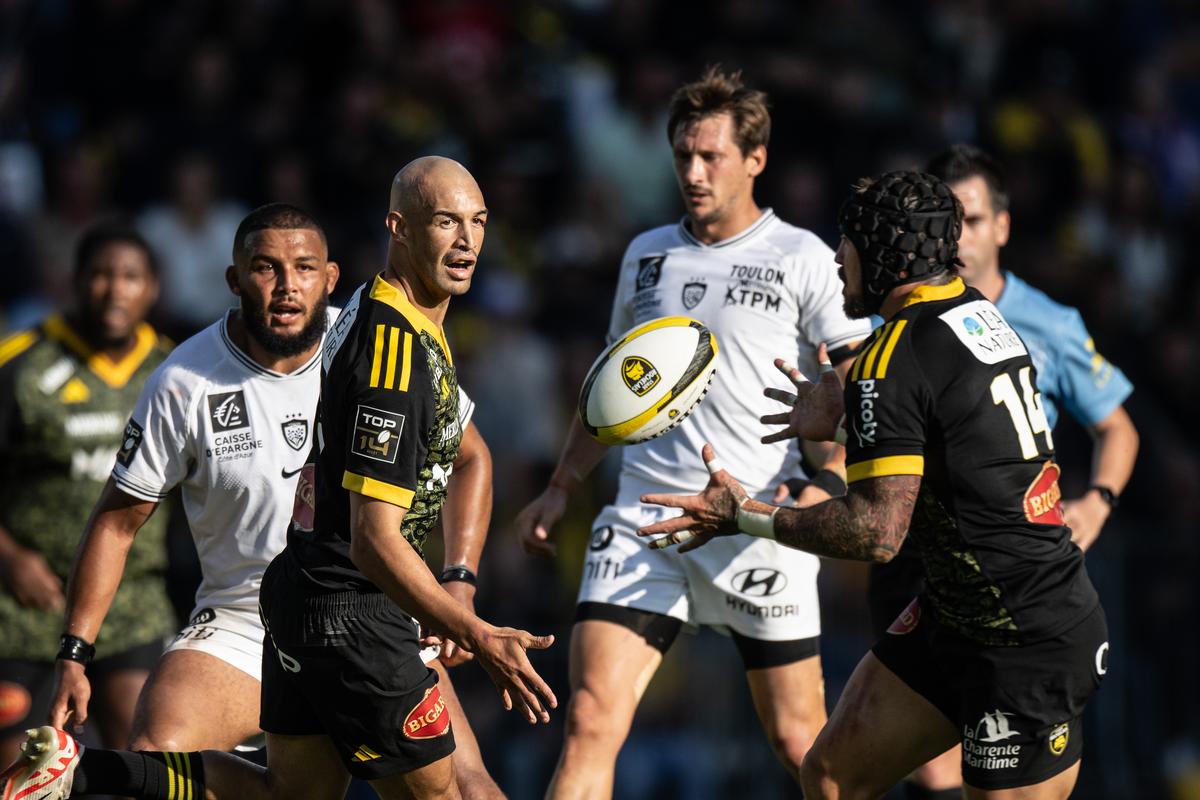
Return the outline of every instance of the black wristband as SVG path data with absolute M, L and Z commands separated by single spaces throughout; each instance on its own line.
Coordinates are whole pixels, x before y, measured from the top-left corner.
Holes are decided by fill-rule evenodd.
M 846 494 L 847 490 L 847 484 L 838 474 L 830 470 L 825 469 L 821 469 L 810 479 L 810 483 L 817 486 L 825 491 L 832 497 L 838 497 Z
M 1098 492 L 1103 500 L 1107 503 L 1110 509 L 1116 509 L 1119 504 L 1119 499 L 1117 494 L 1110 488 L 1102 485 L 1094 484 L 1088 488 Z
M 445 583 L 458 581 L 467 583 L 473 586 L 478 586 L 477 575 L 465 566 L 458 565 L 445 568 L 439 578 L 439 583 Z
M 67 660 L 76 662 L 86 666 L 93 660 L 95 653 L 95 646 L 79 637 L 69 634 L 63 634 L 60 639 L 60 649 L 55 660 Z

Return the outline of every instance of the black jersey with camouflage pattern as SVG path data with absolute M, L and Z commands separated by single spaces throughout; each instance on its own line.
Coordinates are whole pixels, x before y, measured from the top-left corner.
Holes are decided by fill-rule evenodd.
M 314 475 L 303 475 L 287 550 L 319 591 L 379 591 L 358 570 L 349 557 L 350 533 L 349 491 L 406 508 L 401 531 L 419 555 L 445 500 L 448 481 L 462 436 L 456 371 L 442 330 L 415 308 L 401 291 L 378 276 L 354 295 L 327 336 L 323 352 L 323 371 Z M 305 481 L 312 479 L 314 490 L 306 493 Z
M 20 546 L 39 552 L 65 583 L 81 533 L 109 475 L 122 442 L 127 419 L 147 378 L 167 356 L 170 346 L 147 325 L 138 327 L 133 350 L 117 362 L 91 349 L 65 319 L 56 314 L 32 330 L 15 333 L 0 344 L 0 522 Z M 166 591 L 165 514 L 156 514 L 142 527 L 129 553 L 124 576 L 96 643 L 99 658 L 166 637 L 176 626 Z M 21 607 L 10 593 L 0 589 L 0 657 L 53 661 L 63 623 L 61 611 L 45 611 Z

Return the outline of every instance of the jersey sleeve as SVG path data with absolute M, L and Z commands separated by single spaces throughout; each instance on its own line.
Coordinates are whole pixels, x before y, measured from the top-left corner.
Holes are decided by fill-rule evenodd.
M 848 484 L 865 479 L 895 475 L 923 475 L 927 424 L 931 403 L 931 395 L 916 359 L 907 320 L 894 320 L 880 327 L 864 345 L 848 375 L 844 394 Z
M 470 398 L 460 385 L 458 391 L 459 396 L 458 400 L 459 404 L 459 419 L 461 430 L 465 431 L 471 420 L 475 409 L 475 403 Z
M 1132 392 L 1132 385 L 1123 372 L 1098 353 L 1079 312 L 1073 308 L 1065 324 L 1061 326 L 1058 337 L 1061 402 L 1068 412 L 1084 426 L 1091 427 L 1102 421 L 1120 406 Z
M 635 320 L 631 301 L 637 272 L 632 242 L 624 253 L 619 274 L 611 310 L 610 321 L 607 333 L 607 340 L 609 344 L 616 341 L 634 325 Z
M 185 478 L 195 457 L 193 428 L 190 414 L 191 396 L 181 385 L 171 379 L 169 368 L 160 368 L 153 373 L 146 383 L 125 428 L 112 473 L 113 481 L 123 492 L 142 500 L 152 502 L 160 501 Z
M 428 431 L 435 412 L 435 401 L 417 333 L 398 314 L 394 321 L 372 324 L 356 359 L 351 365 L 349 385 L 344 396 L 346 402 L 340 410 L 347 433 L 344 471 L 342 485 L 345 489 L 407 509 L 411 506 L 416 493 L 419 471 L 425 462 L 430 445 Z
M 870 320 L 850 320 L 843 310 L 842 282 L 837 275 L 837 267 L 832 250 L 815 235 L 807 239 L 801 254 L 799 268 L 795 272 L 802 282 L 799 288 L 800 328 L 804 338 L 814 346 L 824 342 L 829 350 L 866 337 L 871 331 Z

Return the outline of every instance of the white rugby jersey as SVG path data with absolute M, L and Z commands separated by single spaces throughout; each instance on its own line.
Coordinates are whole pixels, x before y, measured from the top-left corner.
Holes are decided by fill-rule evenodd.
M 720 351 L 711 391 L 684 423 L 662 437 L 624 448 L 618 504 L 636 504 L 642 491 L 662 487 L 681 492 L 699 492 L 709 481 L 700 453 L 703 444 L 711 441 L 725 467 L 754 495 L 769 499 L 779 482 L 800 474 L 800 444 L 794 440 L 764 446 L 759 439 L 771 429 L 759 422 L 761 415 L 783 411 L 784 407 L 761 394 L 764 387 L 792 388 L 772 363 L 777 356 L 797 365 L 807 376 L 817 375 L 816 346 L 823 341 L 832 350 L 871 333 L 869 320 L 848 320 L 843 311 L 842 286 L 832 250 L 815 234 L 783 222 L 769 208 L 746 230 L 721 242 L 707 246 L 693 237 L 683 222 L 650 230 L 633 239 L 623 258 L 608 334 L 610 343 L 635 325 L 660 316 L 681 315 L 698 319 L 715 334 Z
M 181 486 L 184 509 L 197 547 L 203 578 L 196 596 L 196 608 L 220 606 L 256 609 L 262 575 L 271 559 L 283 549 L 291 520 L 298 474 L 306 462 L 311 445 L 320 388 L 321 348 L 306 365 L 285 375 L 263 368 L 229 339 L 228 315 L 178 346 L 147 382 L 130 419 L 112 476 L 120 490 L 145 501 L 160 501 L 177 485 Z M 462 395 L 459 408 L 464 426 L 474 405 Z M 330 308 L 329 319 L 331 327 L 338 311 Z

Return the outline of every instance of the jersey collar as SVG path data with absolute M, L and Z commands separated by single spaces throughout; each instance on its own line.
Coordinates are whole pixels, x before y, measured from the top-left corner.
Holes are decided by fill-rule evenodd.
M 423 331 L 431 335 L 440 345 L 448 361 L 453 365 L 453 360 L 443 330 L 411 303 L 405 293 L 384 279 L 382 274 L 377 274 L 373 283 L 369 295 L 371 299 L 384 303 L 398 312 L 418 331 Z
M 961 277 L 956 277 L 948 283 L 939 285 L 930 285 L 926 284 L 916 287 L 905 299 L 901 309 L 923 302 L 931 302 L 951 299 L 964 293 L 966 287 Z
M 263 377 L 279 379 L 288 378 L 307 373 L 320 365 L 322 348 L 318 347 L 309 361 L 290 373 L 283 373 L 269 369 L 261 365 L 235 343 L 229 334 L 228 327 L 230 316 L 237 309 L 229 309 L 222 318 L 219 325 L 219 332 L 220 338 L 227 350 L 236 362 L 252 373 Z
M 49 337 L 57 340 L 74 352 L 85 362 L 87 367 L 110 387 L 119 389 L 125 386 L 133 375 L 153 350 L 158 338 L 152 327 L 144 322 L 139 324 L 134 333 L 135 343 L 133 349 L 125 356 L 115 361 L 106 354 L 95 350 L 73 329 L 63 316 L 55 313 L 45 320 L 43 327 Z
M 757 220 L 740 232 L 724 240 L 711 244 L 706 244 L 697 239 L 690 231 L 688 227 L 688 216 L 683 217 L 678 226 L 682 237 L 687 243 L 698 247 L 715 249 L 733 246 L 751 239 L 758 233 L 766 228 L 775 217 L 773 210 L 765 207 Z

